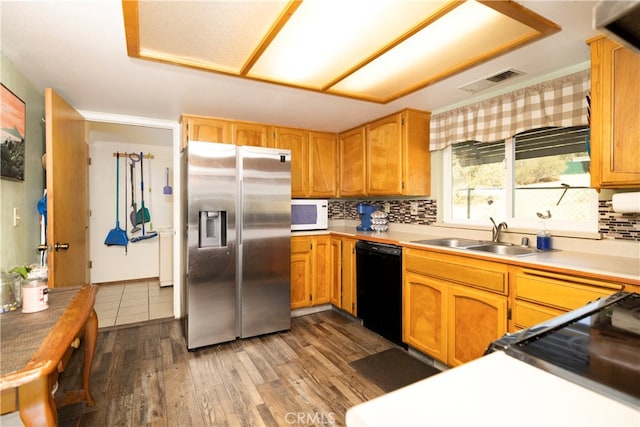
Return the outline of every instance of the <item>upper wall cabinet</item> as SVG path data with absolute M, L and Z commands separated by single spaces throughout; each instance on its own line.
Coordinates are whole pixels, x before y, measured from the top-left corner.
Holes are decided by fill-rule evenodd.
M 269 141 L 269 126 L 257 123 L 249 122 L 236 121 L 207 117 L 184 115 L 182 116 L 183 138 L 183 149 L 186 145 L 188 140 L 194 140 L 223 143 L 239 145 L 258 146 L 268 147 Z
M 590 40 L 591 61 L 591 186 L 595 188 L 619 188 L 640 186 L 640 116 L 638 110 L 640 103 L 640 56 L 605 37 Z
M 273 141 L 270 145 L 277 148 L 287 149 L 291 150 L 291 197 L 307 197 L 309 193 L 309 174 L 308 135 L 308 131 L 301 129 L 275 127 L 273 130 Z
M 366 126 L 367 171 L 367 195 L 377 195 L 381 196 L 392 195 L 423 196 L 430 194 L 430 162 L 429 137 L 430 113 L 426 112 L 408 109 L 372 122 Z
M 188 140 L 225 143 L 229 144 L 232 143 L 231 138 L 231 121 L 195 116 L 182 116 L 182 122 L 183 132 L 182 130 L 183 139 L 182 146 L 185 148 Z
M 232 122 L 232 143 L 236 145 L 250 146 L 265 147 L 269 146 L 269 126 L 257 123 L 247 122 Z
M 366 196 L 366 128 L 362 126 L 340 134 L 338 143 L 339 157 L 339 197 Z
M 309 146 L 309 197 L 332 198 L 337 196 L 337 182 L 338 156 L 337 137 L 334 133 L 317 132 L 310 131 L 308 135 Z

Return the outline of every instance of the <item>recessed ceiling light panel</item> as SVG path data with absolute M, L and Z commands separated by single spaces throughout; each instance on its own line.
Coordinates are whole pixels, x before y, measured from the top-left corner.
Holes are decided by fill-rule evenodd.
M 512 1 L 500 0 L 475 1 L 471 0 L 400 1 L 394 0 L 281 0 L 259 1 L 246 0 L 226 1 L 150 1 L 122 0 L 128 54 L 134 57 L 181 65 L 209 71 L 382 103 L 386 103 L 559 30 L 557 25 Z

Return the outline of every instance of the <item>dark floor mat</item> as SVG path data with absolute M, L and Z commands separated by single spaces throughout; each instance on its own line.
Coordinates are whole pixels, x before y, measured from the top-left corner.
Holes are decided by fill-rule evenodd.
M 426 364 L 410 355 L 406 351 L 396 348 L 392 348 L 387 350 L 368 356 L 350 363 L 351 366 L 368 379 L 374 383 L 386 392 L 392 391 L 433 375 L 439 373 L 439 370 Z

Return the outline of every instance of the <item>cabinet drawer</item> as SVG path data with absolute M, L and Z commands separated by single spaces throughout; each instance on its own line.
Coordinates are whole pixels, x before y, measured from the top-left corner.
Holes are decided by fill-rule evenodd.
M 622 285 L 563 275 L 533 270 L 524 270 L 515 275 L 515 298 L 536 302 L 565 310 L 573 310 L 599 298 L 608 296 L 623 289 Z
M 508 278 L 506 265 L 482 261 L 470 258 L 412 249 L 405 249 L 404 267 L 406 270 L 429 276 L 441 278 L 454 282 L 500 293 L 506 295 Z
M 564 313 L 565 311 L 523 301 L 516 300 L 514 305 L 513 314 L 514 324 L 517 329 L 527 328 L 546 321 Z
M 311 239 L 308 237 L 291 237 L 291 253 L 300 253 L 309 252 L 311 249 Z

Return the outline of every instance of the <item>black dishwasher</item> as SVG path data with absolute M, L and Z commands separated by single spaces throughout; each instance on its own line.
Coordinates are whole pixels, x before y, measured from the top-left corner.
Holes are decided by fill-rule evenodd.
M 364 326 L 403 348 L 408 348 L 402 341 L 402 248 L 394 245 L 363 241 L 357 241 L 356 246 L 357 308 L 357 315 L 363 322 Z

